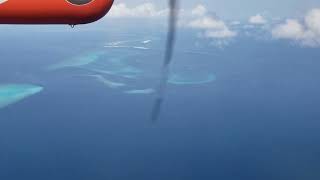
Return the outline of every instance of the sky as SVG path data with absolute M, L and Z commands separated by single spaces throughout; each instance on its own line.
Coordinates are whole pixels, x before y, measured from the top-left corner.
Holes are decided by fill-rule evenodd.
M 219 44 L 226 44 L 226 41 L 243 35 L 250 36 L 259 33 L 257 38 L 261 38 L 262 34 L 273 40 L 286 40 L 290 43 L 294 43 L 304 47 L 311 47 L 316 48 L 320 47 L 320 1 L 308 0 L 309 1 L 295 0 L 283 0 L 278 2 L 274 0 L 264 1 L 242 0 L 240 5 L 229 0 L 219 1 L 215 0 L 209 1 L 205 0 L 201 1 L 190 1 L 180 1 L 179 22 L 179 27 L 192 29 L 198 31 L 197 36 L 200 38 L 211 39 Z M 168 10 L 166 5 L 167 1 L 155 1 L 135 0 L 131 1 L 119 0 L 114 5 L 109 13 L 106 17 L 109 21 L 121 19 L 130 19 L 132 23 L 137 19 L 148 19 L 154 22 L 160 22 L 159 19 L 164 19 L 168 14 Z
M 185 8 L 189 8 L 198 4 L 203 4 L 207 6 L 209 10 L 215 12 L 221 17 L 228 19 L 245 19 L 249 16 L 259 13 L 264 13 L 283 18 L 286 17 L 299 16 L 303 14 L 311 8 L 320 7 L 320 0 L 181 0 L 181 6 Z M 115 3 L 119 3 L 123 2 L 131 5 L 135 5 L 140 4 L 146 2 L 151 2 L 157 5 L 162 6 L 166 6 L 166 1 L 152 0 L 116 0 Z

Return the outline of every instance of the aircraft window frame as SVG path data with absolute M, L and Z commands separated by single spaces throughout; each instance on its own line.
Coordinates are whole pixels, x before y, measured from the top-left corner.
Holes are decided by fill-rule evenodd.
M 93 2 L 95 0 L 66 0 L 67 2 L 73 5 L 78 6 L 87 5 Z

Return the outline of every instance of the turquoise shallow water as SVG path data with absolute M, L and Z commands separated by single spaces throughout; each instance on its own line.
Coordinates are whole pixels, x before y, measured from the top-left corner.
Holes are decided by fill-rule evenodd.
M 10 105 L 18 102 L 28 97 L 36 94 L 42 91 L 43 89 L 44 88 L 39 86 L 27 84 L 7 84 L 1 85 L 0 83 L 0 108 L 3 108 Z
M 101 51 L 95 51 L 94 53 L 90 53 L 84 54 L 83 55 L 72 58 L 69 60 L 64 61 L 50 66 L 49 65 L 48 70 L 55 70 L 70 67 L 79 67 L 87 65 L 96 61 L 100 56 L 105 54 L 105 52 Z

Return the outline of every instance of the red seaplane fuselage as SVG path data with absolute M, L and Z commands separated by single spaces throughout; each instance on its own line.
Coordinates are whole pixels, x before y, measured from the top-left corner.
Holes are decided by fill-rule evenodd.
M 0 24 L 68 24 L 73 25 L 90 23 L 98 20 L 107 14 L 113 4 L 113 0 L 0 0 Z

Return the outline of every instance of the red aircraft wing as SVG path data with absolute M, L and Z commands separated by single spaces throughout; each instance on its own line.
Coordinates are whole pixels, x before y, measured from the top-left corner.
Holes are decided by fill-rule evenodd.
M 108 13 L 113 3 L 113 0 L 0 0 L 0 24 L 69 24 L 73 25 L 90 23 L 98 20 Z

